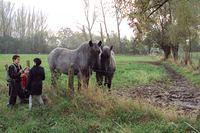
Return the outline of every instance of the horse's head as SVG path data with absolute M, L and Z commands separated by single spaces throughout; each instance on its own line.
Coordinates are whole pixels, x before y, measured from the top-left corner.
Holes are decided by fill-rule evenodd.
M 91 65 L 94 70 L 95 68 L 96 70 L 97 66 L 99 60 L 99 56 L 101 53 L 102 52 L 101 47 L 102 42 L 100 40 L 98 43 L 94 43 L 91 41 L 89 41 L 88 46 L 89 44 L 88 50 L 90 54 L 89 63 L 90 67 Z
M 101 48 L 100 48 L 102 43 L 100 40 L 98 43 L 94 43 L 91 41 L 89 41 L 89 50 L 91 54 L 91 57 L 95 57 L 94 58 L 98 57 L 101 52 Z
M 105 60 L 108 59 L 110 59 L 111 55 L 111 52 L 113 48 L 113 46 L 107 47 L 109 46 L 104 46 L 102 49 L 102 51 L 101 58 Z
M 108 47 L 110 46 L 105 46 L 102 48 L 102 52 L 100 57 L 100 61 L 101 69 L 105 72 L 107 72 L 109 67 L 113 66 L 112 65 L 111 60 L 113 58 L 113 54 L 114 54 L 112 50 L 113 48 L 113 46 Z

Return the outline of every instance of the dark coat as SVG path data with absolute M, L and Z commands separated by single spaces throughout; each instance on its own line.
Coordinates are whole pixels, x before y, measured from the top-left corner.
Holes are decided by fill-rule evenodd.
M 41 95 L 42 93 L 42 83 L 43 85 L 42 81 L 45 80 L 45 75 L 44 68 L 40 66 L 33 66 L 30 71 L 27 84 L 26 89 L 29 90 L 30 94 L 33 95 Z
M 21 73 L 19 73 L 20 69 L 22 69 L 21 65 L 13 64 L 11 65 L 10 65 L 8 69 L 8 73 L 11 79 L 12 80 L 8 83 L 9 87 L 9 96 L 16 97 L 18 94 L 20 98 L 22 97 L 21 90 L 21 76 L 20 78 Z
M 12 81 L 21 82 L 21 76 L 20 78 L 21 73 L 18 72 L 22 69 L 21 65 L 13 64 L 9 66 L 8 73 L 10 77 L 12 80 Z

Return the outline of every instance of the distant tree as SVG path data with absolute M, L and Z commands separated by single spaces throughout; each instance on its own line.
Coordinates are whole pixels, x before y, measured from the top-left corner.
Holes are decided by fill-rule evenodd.
M 100 29 L 101 41 L 104 42 L 104 36 L 101 23 L 100 24 Z
M 48 52 L 45 50 L 47 46 L 46 40 L 47 38 L 47 29 L 46 31 L 47 26 L 46 21 L 46 17 L 41 11 L 37 11 L 33 9 L 28 10 L 23 6 L 16 8 L 14 6 L 11 2 L 2 0 L 0 0 L 0 39 L 1 45 L 0 47 L 4 53 L 29 53 Z
M 10 3 L 12 2 L 3 1 L 5 0 L 0 0 L 0 36 L 4 36 L 3 37 L 7 36 L 11 36 L 12 32 L 12 28 L 13 28 L 12 26 L 14 14 L 14 4 Z
M 124 46 L 121 41 L 121 40 L 120 25 L 123 19 L 123 16 L 121 12 L 121 7 L 122 9 L 121 4 L 118 3 L 117 0 L 114 0 L 113 3 L 114 11 L 116 19 L 117 29 L 118 39 L 118 43 L 120 47 L 120 52 L 123 53 L 124 53 Z
M 107 38 L 106 40 L 109 45 L 110 45 L 111 41 L 110 43 L 110 38 L 107 25 L 106 16 L 105 11 L 106 7 L 104 6 L 107 4 L 103 3 L 103 0 L 100 0 L 101 14 L 102 12 L 103 22 L 104 26 Z
M 196 39 L 198 38 L 199 25 L 200 21 L 200 1 L 196 0 L 188 1 L 189 0 L 184 0 L 178 1 L 176 0 L 172 3 L 173 5 L 174 21 L 170 28 L 170 38 L 172 42 L 180 44 L 183 47 L 185 55 L 184 59 L 185 65 L 191 63 L 190 54 L 192 46 L 192 42 Z
M 97 18 L 97 16 L 96 11 L 94 6 L 94 9 L 92 13 L 92 21 L 90 21 L 90 10 L 91 12 L 90 7 L 90 1 L 88 0 L 83 0 L 84 4 L 84 13 L 87 23 L 87 27 L 89 34 L 90 40 L 94 39 L 92 37 L 92 30 Z
M 84 33 L 76 32 L 72 31 L 71 29 L 67 27 L 68 28 L 61 28 L 57 33 L 57 39 L 61 41 L 60 42 L 62 46 L 68 48 L 73 49 L 77 47 L 84 42 L 85 42 L 85 37 Z
M 178 48 L 181 43 L 179 37 L 185 41 L 187 37 L 191 41 L 191 33 L 195 33 L 194 29 L 198 29 L 197 27 L 193 28 L 197 22 L 198 24 L 199 16 L 199 5 L 200 1 L 196 0 L 159 0 L 133 0 L 135 1 L 129 0 L 116 0 L 119 5 L 121 5 L 121 11 L 124 16 L 128 18 L 130 26 L 137 30 L 136 34 L 140 41 L 145 39 L 150 32 L 155 34 L 154 40 L 160 47 L 164 52 L 164 56 L 166 60 L 172 51 L 175 61 L 178 57 Z M 182 41 L 182 45 L 187 43 Z M 188 31 L 190 31 L 190 35 L 189 36 Z M 186 58 L 188 55 L 186 51 Z M 182 30 L 176 30 L 180 28 Z M 184 50 L 187 51 L 189 50 Z

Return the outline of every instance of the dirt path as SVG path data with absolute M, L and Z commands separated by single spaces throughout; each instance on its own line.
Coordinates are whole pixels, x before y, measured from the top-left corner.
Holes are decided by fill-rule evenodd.
M 121 97 L 128 98 L 136 99 L 137 98 L 141 98 L 156 106 L 162 107 L 175 107 L 176 110 L 185 115 L 198 115 L 198 111 L 200 111 L 200 89 L 197 88 L 187 81 L 185 77 L 176 72 L 172 67 L 167 64 L 162 64 L 158 62 L 140 62 L 143 63 L 148 63 L 159 66 L 163 65 L 169 78 L 168 77 L 169 81 L 157 81 L 153 83 L 150 85 L 139 86 L 135 88 L 126 90 L 118 90 L 114 92 L 117 95 Z

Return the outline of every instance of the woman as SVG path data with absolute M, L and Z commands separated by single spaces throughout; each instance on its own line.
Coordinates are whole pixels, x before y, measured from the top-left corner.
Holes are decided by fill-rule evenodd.
M 42 97 L 41 98 L 42 92 L 43 80 L 45 80 L 45 75 L 44 68 L 40 66 L 42 62 L 41 61 L 39 58 L 36 58 L 32 61 L 34 61 L 34 65 L 31 69 L 29 73 L 27 85 L 27 91 L 28 89 L 30 93 L 29 100 L 29 108 L 31 111 L 32 105 L 32 103 L 34 99 L 38 101 L 37 102 L 41 105 L 45 104 L 44 103 Z

